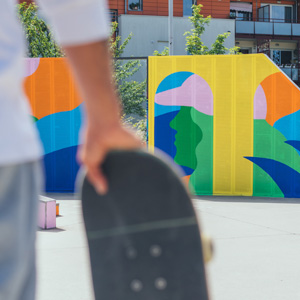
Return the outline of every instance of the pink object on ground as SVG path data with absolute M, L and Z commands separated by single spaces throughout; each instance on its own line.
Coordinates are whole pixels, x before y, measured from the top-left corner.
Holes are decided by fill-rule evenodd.
M 38 226 L 43 229 L 47 229 L 56 228 L 56 200 L 49 198 L 41 196 L 40 197 L 39 201 L 38 214 Z
M 161 92 L 155 95 L 155 103 L 162 105 L 175 106 L 185 106 L 192 107 L 201 112 L 208 115 L 213 115 L 213 94 L 211 89 L 209 85 L 203 78 L 198 75 L 194 74 L 187 78 L 182 85 L 182 86 L 172 89 Z

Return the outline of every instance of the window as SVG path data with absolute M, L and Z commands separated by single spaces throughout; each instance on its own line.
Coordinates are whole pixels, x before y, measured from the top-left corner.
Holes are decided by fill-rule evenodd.
M 183 16 L 192 16 L 192 6 L 193 4 L 197 4 L 197 1 L 195 0 L 183 0 Z
M 258 21 L 268 22 L 272 21 L 273 22 L 292 23 L 293 21 L 293 15 L 292 6 L 276 5 L 265 5 L 258 9 Z
M 292 7 L 290 6 L 284 6 L 272 5 L 271 14 L 272 20 L 275 22 L 282 22 L 291 23 L 292 17 Z
M 142 9 L 142 0 L 128 0 L 128 10 L 131 11 L 141 11 Z
M 290 50 L 272 50 L 271 53 L 271 57 L 274 62 L 278 65 L 280 66 L 283 65 L 290 65 L 292 62 L 292 51 Z
M 118 22 L 118 10 L 116 9 L 110 9 L 109 12 L 110 21 L 113 22 Z
M 242 54 L 250 54 L 251 53 L 251 49 L 247 48 L 241 48 L 240 51 Z
M 247 21 L 251 21 L 252 19 L 252 14 L 251 12 L 247 12 L 241 11 L 230 10 L 230 18 L 233 18 L 237 20 Z
M 264 6 L 263 6 L 258 9 L 258 21 L 265 22 L 269 22 L 270 20 L 270 6 L 268 5 Z
M 230 1 L 230 18 L 243 21 L 251 21 L 252 19 L 252 4 L 250 3 L 240 2 L 236 2 L 232 1 L 231 3 Z

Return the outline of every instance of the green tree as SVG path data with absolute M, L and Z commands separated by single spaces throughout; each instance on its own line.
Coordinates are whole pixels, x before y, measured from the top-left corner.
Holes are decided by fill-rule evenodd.
M 51 31 L 44 21 L 38 16 L 37 9 L 37 5 L 33 4 L 28 4 L 25 2 L 17 5 L 18 16 L 23 26 L 27 42 L 27 57 L 60 57 L 65 56 L 63 52 L 59 47 L 54 40 L 53 35 Z
M 114 79 L 122 102 L 125 115 L 134 114 L 141 116 L 145 116 L 145 109 L 143 108 L 143 104 L 146 100 L 146 80 L 140 83 L 135 81 L 130 81 L 130 77 L 132 76 L 140 69 L 141 65 L 140 61 L 136 60 L 125 61 L 118 60 L 124 51 L 126 46 L 132 37 L 132 33 L 127 37 L 123 43 L 121 43 L 121 36 L 115 36 L 118 23 L 112 23 L 112 26 L 110 42 L 110 47 L 114 60 Z M 27 57 L 60 57 L 64 56 L 63 51 L 59 48 L 54 39 L 51 31 L 44 21 L 38 16 L 38 9 L 37 5 L 24 3 L 17 5 L 18 15 L 23 26 L 27 42 Z
M 164 47 L 164 50 L 160 53 L 159 51 L 155 50 L 153 54 L 155 56 L 169 56 L 169 47 Z
M 197 5 L 192 5 L 192 9 L 193 11 L 192 16 L 188 18 L 191 22 L 194 28 L 193 28 L 189 31 L 185 32 L 186 40 L 186 46 L 187 46 L 186 50 L 188 54 L 195 55 L 202 55 L 207 54 L 208 50 L 208 47 L 204 45 L 204 44 L 201 39 L 202 34 L 205 32 L 206 26 L 210 24 L 211 17 L 209 16 L 205 18 L 201 13 L 201 8 L 204 7 L 201 4 Z
M 203 55 L 214 54 L 216 55 L 229 53 L 230 54 L 240 54 L 239 47 L 226 48 L 224 44 L 226 39 L 231 34 L 228 32 L 218 35 L 214 43 L 212 44 L 210 49 L 203 43 L 201 38 L 211 20 L 211 16 L 205 17 L 201 14 L 201 8 L 204 7 L 201 4 L 192 6 L 193 14 L 189 18 L 193 26 L 193 28 L 189 31 L 185 32 L 186 38 L 186 50 L 188 54 L 193 55 Z M 157 50 L 152 54 L 155 56 L 165 56 L 169 55 L 169 48 L 165 46 L 165 48 L 160 54 Z
M 232 54 L 239 54 L 239 47 L 226 48 L 224 44 L 226 39 L 230 34 L 229 32 L 218 35 L 215 42 L 211 45 L 211 49 L 204 45 L 201 38 L 206 28 L 209 24 L 212 18 L 209 16 L 205 18 L 201 13 L 202 6 L 201 4 L 192 6 L 193 14 L 189 18 L 194 28 L 189 31 L 185 32 L 186 38 L 186 50 L 188 54 L 195 55 L 203 55 L 214 54 L 216 55 L 229 53 Z
M 138 60 L 123 60 L 119 58 L 124 52 L 125 48 L 132 38 L 132 34 L 125 38 L 125 39 L 121 44 L 121 36 L 116 36 L 116 30 L 118 25 L 115 21 L 112 25 L 111 29 L 110 46 L 111 52 L 114 58 L 114 79 L 118 89 L 123 106 L 123 110 L 126 116 L 134 114 L 140 117 L 144 117 L 146 112 L 142 105 L 147 101 L 146 94 L 146 80 L 139 82 L 129 79 L 140 70 L 141 66 L 141 62 Z
M 228 48 L 224 46 L 224 43 L 226 39 L 230 34 L 228 31 L 227 33 L 221 34 L 218 35 L 215 42 L 212 45 L 211 50 L 208 51 L 208 54 L 217 54 L 215 55 L 222 54 L 227 54 L 225 53 L 234 54 L 241 54 L 240 49 L 239 47 L 235 46 L 231 48 Z

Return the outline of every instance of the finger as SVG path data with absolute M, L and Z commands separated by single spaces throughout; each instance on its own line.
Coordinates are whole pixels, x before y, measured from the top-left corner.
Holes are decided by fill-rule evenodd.
M 87 170 L 87 175 L 90 181 L 93 185 L 98 193 L 102 195 L 106 194 L 108 190 L 108 186 L 107 181 L 105 177 L 102 172 L 101 168 L 97 167 L 88 167 Z

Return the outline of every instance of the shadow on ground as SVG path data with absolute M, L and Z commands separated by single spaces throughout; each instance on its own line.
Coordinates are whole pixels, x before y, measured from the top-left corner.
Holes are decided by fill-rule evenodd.
M 193 196 L 193 199 L 198 200 L 202 200 L 216 202 L 224 202 L 253 203 L 275 203 L 294 204 L 299 203 L 300 205 L 300 198 L 279 198 L 263 197 L 259 197 L 239 196 L 223 196 L 219 195 L 221 196 Z
M 49 233 L 58 233 L 66 231 L 65 229 L 56 228 L 52 229 L 44 229 L 38 228 L 37 232 L 38 230 L 38 232 Z

